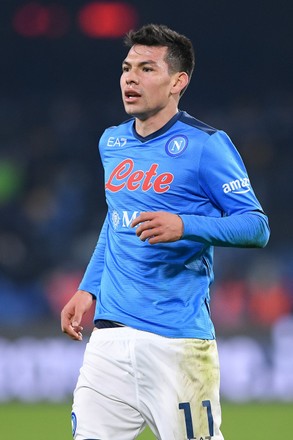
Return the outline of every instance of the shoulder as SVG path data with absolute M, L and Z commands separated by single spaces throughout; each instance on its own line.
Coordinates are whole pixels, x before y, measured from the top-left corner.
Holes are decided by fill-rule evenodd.
M 213 127 L 206 123 L 198 119 L 197 119 L 186 112 L 185 111 L 181 111 L 178 120 L 179 121 L 192 129 L 192 128 L 207 135 L 207 136 L 211 136 L 220 130 L 217 130 L 219 129 Z
M 118 133 L 120 130 L 122 131 L 126 129 L 126 130 L 133 125 L 134 118 L 132 118 L 127 120 L 126 120 L 117 125 L 114 125 L 106 128 L 103 133 L 102 136 L 106 134 L 108 135 L 117 131 Z
M 118 125 L 114 126 L 115 125 L 106 128 L 100 137 L 99 142 L 99 147 L 100 151 L 106 146 L 120 146 L 126 142 L 126 138 L 132 135 L 133 118 L 128 120 L 127 120 Z
M 214 127 L 194 117 L 183 111 L 178 118 L 178 122 L 184 125 L 185 129 L 189 134 L 190 138 L 193 138 L 197 143 L 201 145 L 203 151 L 210 151 L 214 153 L 218 152 L 220 154 L 226 150 L 233 149 L 235 148 L 230 138 L 226 132 L 220 129 Z

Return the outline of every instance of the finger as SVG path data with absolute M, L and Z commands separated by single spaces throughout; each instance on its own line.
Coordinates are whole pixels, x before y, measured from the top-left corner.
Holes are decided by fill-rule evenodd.
M 143 225 L 141 225 L 136 232 L 136 234 L 140 239 L 144 241 L 151 236 L 153 236 L 155 232 L 155 229 L 151 227 Z
M 61 322 L 61 326 L 62 332 L 66 334 L 70 337 L 75 340 L 82 340 L 82 333 L 83 327 L 78 324 L 77 320 L 74 321 L 76 322 L 72 322 L 72 316 L 71 314 L 67 314 L 63 311 L 61 315 L 62 315 Z
M 82 341 L 83 337 L 82 338 L 82 333 L 78 332 L 79 333 L 75 332 L 70 332 L 72 333 L 68 333 L 68 337 L 69 335 L 71 339 L 78 341 Z
M 131 227 L 135 227 L 136 226 L 140 223 L 141 223 L 152 220 L 153 218 L 154 213 L 150 212 L 144 212 L 142 213 L 132 221 L 131 226 Z
M 74 339 L 82 340 L 82 332 L 83 328 L 80 324 L 81 320 L 81 316 L 78 314 L 73 317 L 71 325 L 72 333 L 74 337 Z
M 64 328 L 63 332 L 67 334 L 71 339 L 76 340 L 82 340 L 82 335 L 81 330 L 78 329 L 73 327 L 72 325 L 67 326 L 69 327 Z
M 153 220 L 149 220 L 144 222 L 139 225 L 136 231 L 136 235 L 139 236 L 145 231 L 153 231 L 154 233 L 155 228 L 157 228 L 160 226 L 158 222 L 154 218 Z
M 64 309 L 63 309 L 61 313 L 61 326 L 62 332 L 66 333 L 70 325 L 71 327 L 71 321 L 72 315 L 70 313 L 66 313 Z
M 140 240 L 144 241 L 148 240 L 152 245 L 155 242 L 163 241 L 162 240 L 162 232 L 160 228 L 152 228 L 154 229 L 149 229 L 142 232 L 139 237 L 140 239 Z M 156 239 L 154 242 L 154 238 L 156 238 Z M 153 241 L 150 241 L 151 240 Z
M 76 327 L 78 328 L 72 326 L 71 329 L 72 327 L 71 337 L 75 340 L 79 340 L 81 341 L 83 337 L 82 332 L 83 328 L 79 326 L 80 327 Z
M 136 231 L 136 235 L 141 238 L 141 236 L 142 234 L 148 232 L 146 231 L 150 231 L 154 229 L 149 225 L 148 225 L 143 224 L 139 226 Z
M 78 307 L 76 307 L 75 313 L 71 320 L 72 326 L 77 328 L 79 327 L 82 320 L 83 313 L 81 311 L 80 312 Z
M 162 237 L 157 236 L 153 236 L 148 239 L 148 243 L 152 245 L 160 243 L 161 243 L 164 241 L 160 238 Z

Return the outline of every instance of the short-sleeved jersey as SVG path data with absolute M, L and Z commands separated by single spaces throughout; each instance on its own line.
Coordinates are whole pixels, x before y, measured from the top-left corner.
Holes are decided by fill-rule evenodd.
M 130 223 L 143 211 L 167 211 L 192 220 L 192 216 L 203 217 L 219 218 L 245 212 L 261 211 L 261 207 L 251 187 L 245 167 L 239 154 L 229 138 L 224 132 L 213 128 L 180 111 L 160 130 L 144 138 L 136 134 L 133 118 L 118 126 L 108 128 L 101 137 L 99 147 L 105 174 L 105 187 L 108 212 L 96 250 L 86 272 L 80 288 L 91 292 L 97 297 L 95 319 L 113 320 L 132 327 L 171 337 L 192 337 L 204 339 L 214 339 L 215 333 L 210 314 L 210 285 L 213 280 L 213 247 L 207 243 L 184 239 L 175 242 L 152 245 L 139 239 Z

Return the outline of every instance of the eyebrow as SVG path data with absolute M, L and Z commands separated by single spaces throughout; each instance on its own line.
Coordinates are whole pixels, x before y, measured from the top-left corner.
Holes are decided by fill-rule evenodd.
M 139 68 L 140 67 L 146 65 L 146 64 L 157 65 L 157 62 L 156 62 L 152 60 L 145 60 L 147 61 L 142 61 L 138 63 Z M 125 60 L 122 62 L 122 66 L 123 65 L 131 66 L 131 63 Z

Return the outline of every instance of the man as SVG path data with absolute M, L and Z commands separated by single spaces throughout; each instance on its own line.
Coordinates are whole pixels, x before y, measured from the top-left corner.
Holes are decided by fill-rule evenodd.
M 74 439 L 134 440 L 147 423 L 158 440 L 216 439 L 223 439 L 220 429 L 221 417 L 219 398 L 219 367 L 214 328 L 210 316 L 209 287 L 213 279 L 213 246 L 264 247 L 269 239 L 268 221 L 252 189 L 241 158 L 227 135 L 178 110 L 178 103 L 190 80 L 194 66 L 194 51 L 189 39 L 162 25 L 147 25 L 136 31 L 131 31 L 125 38 L 129 51 L 122 65 L 121 88 L 125 111 L 134 118 L 118 126 L 107 129 L 101 137 L 99 147 L 105 173 L 105 187 L 108 212 L 97 245 L 78 290 L 62 311 L 62 330 L 75 340 L 82 340 L 82 318 L 95 300 L 95 328 L 88 344 L 74 395 L 73 412 Z

